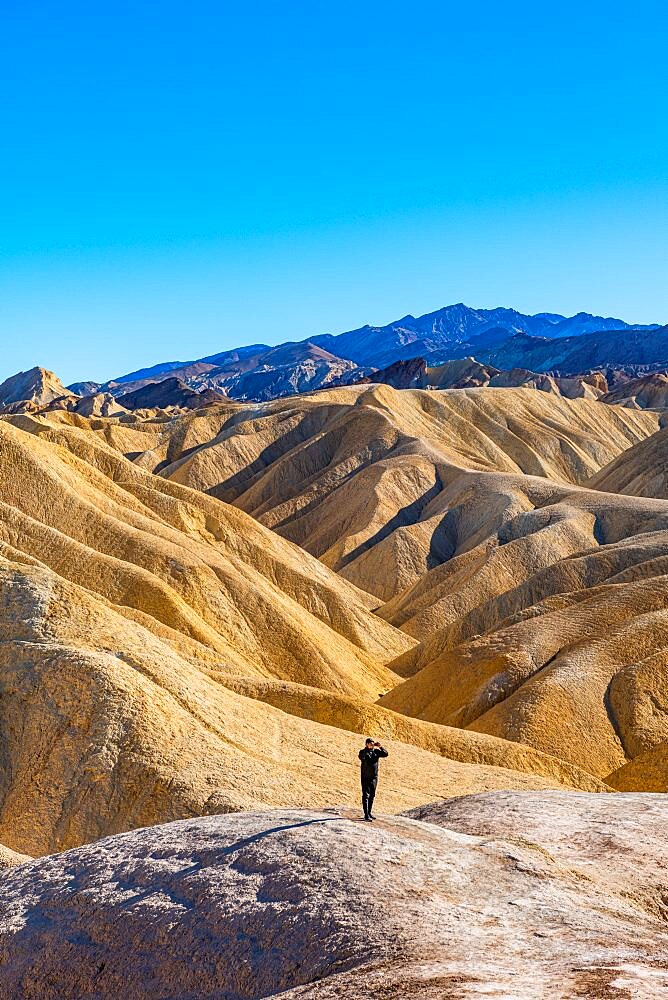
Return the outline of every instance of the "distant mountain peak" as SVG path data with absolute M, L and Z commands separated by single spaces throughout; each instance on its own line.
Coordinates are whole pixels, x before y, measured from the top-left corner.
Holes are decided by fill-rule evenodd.
M 198 409 L 213 402 L 222 402 L 225 398 L 222 393 L 216 393 L 211 390 L 200 392 L 195 391 L 177 377 L 171 377 L 157 382 L 149 383 L 140 388 L 117 397 L 117 402 L 128 410 L 162 408 L 173 406 L 188 409 Z
M 43 406 L 60 397 L 73 395 L 53 372 L 38 365 L 28 370 L 17 373 L 0 384 L 0 406 L 4 407 L 16 404 L 33 404 L 37 406 Z
M 475 308 L 458 301 L 419 316 L 409 314 L 382 326 L 367 324 L 337 335 L 327 334 L 310 336 L 299 342 L 292 341 L 272 346 L 262 343 L 248 344 L 204 356 L 192 362 L 165 362 L 121 376 L 102 386 L 95 384 L 91 388 L 112 392 L 114 396 L 140 389 L 144 385 L 175 377 L 197 393 L 209 388 L 233 398 L 263 400 L 319 388 L 337 380 L 363 376 L 401 361 L 423 356 L 430 367 L 471 355 L 487 361 L 496 354 L 514 358 L 511 367 L 535 369 L 542 361 L 532 361 L 523 355 L 543 350 L 548 368 L 557 368 L 570 350 L 570 343 L 593 334 L 640 329 L 614 317 L 602 317 L 582 311 L 569 318 L 553 312 L 525 314 L 511 307 Z M 78 389 L 87 383 L 75 383 Z

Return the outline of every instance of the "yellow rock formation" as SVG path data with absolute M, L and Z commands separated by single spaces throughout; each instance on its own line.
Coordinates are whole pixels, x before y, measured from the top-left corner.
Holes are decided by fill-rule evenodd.
M 666 786 L 665 745 L 668 739 L 668 501 L 594 488 L 625 458 L 662 445 L 659 414 L 527 389 L 394 390 L 386 386 L 357 386 L 263 404 L 226 404 L 184 414 L 157 412 L 84 416 L 77 408 L 8 415 L 0 419 L 0 726 L 6 763 L 0 800 L 0 842 L 37 855 L 134 827 L 204 813 L 263 807 L 357 804 L 357 749 L 367 733 L 388 743 L 381 790 L 384 810 L 396 811 L 438 798 L 491 788 L 660 789 Z
M 387 386 L 357 386 L 262 404 L 211 409 L 202 414 L 182 416 L 167 429 L 159 444 L 137 459 L 145 467 L 159 471 L 162 477 L 197 488 L 234 504 L 317 557 L 350 581 L 386 601 L 451 554 L 452 516 L 442 524 L 452 504 L 450 494 L 464 470 L 534 476 L 563 485 L 584 483 L 614 458 L 658 429 L 658 414 L 605 406 L 583 399 L 570 400 L 529 389 L 474 389 L 445 391 L 395 390 Z

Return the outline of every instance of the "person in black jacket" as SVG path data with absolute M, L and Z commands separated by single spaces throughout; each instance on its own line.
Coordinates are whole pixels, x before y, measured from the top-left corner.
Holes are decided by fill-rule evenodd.
M 361 764 L 362 805 L 365 821 L 372 821 L 375 817 L 371 814 L 378 780 L 378 763 L 379 759 L 388 757 L 388 753 L 378 742 L 374 742 L 370 737 L 365 740 L 365 746 L 358 754 Z

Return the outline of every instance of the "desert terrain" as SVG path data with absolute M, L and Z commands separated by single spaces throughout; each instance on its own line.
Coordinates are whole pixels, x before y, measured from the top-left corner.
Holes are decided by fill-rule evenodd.
M 0 811 L 0 997 L 128 997 L 248 999 L 266 997 L 655 997 L 668 996 L 666 827 L 668 779 L 668 439 L 657 375 L 615 394 L 580 387 L 488 384 L 458 388 L 404 388 L 366 381 L 267 401 L 239 401 L 157 381 L 125 393 L 72 393 L 51 373 L 36 369 L 6 389 L 0 421 L 0 729 L 2 740 Z M 357 751 L 368 734 L 386 747 L 373 826 L 360 823 Z

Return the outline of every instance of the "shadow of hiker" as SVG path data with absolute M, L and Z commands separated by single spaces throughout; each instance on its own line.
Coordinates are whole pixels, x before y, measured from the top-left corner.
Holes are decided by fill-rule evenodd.
M 230 856 L 257 842 L 276 833 L 308 826 L 340 821 L 345 817 L 338 816 L 306 820 L 281 826 L 272 827 L 235 842 L 223 848 L 212 848 L 206 851 L 206 857 L 200 856 L 199 860 L 178 873 L 178 883 L 208 867 L 207 858 L 216 859 Z M 177 902 L 185 908 L 193 908 L 193 901 L 175 893 L 173 884 L 169 885 L 152 886 L 123 902 L 123 909 L 132 907 L 161 892 L 169 895 L 173 902 Z M 117 886 L 127 891 L 133 891 L 137 887 L 117 879 Z

